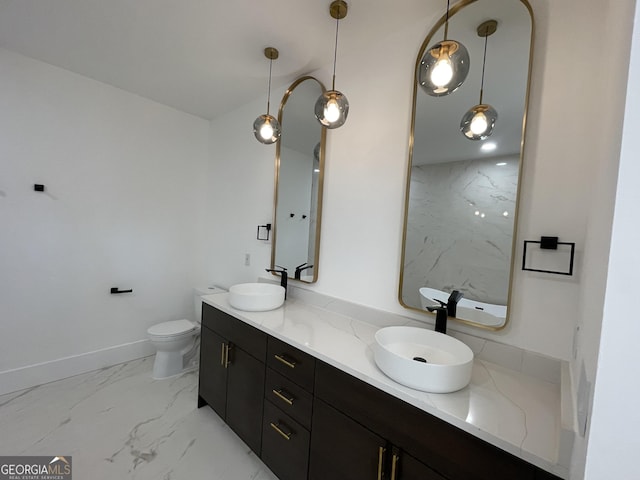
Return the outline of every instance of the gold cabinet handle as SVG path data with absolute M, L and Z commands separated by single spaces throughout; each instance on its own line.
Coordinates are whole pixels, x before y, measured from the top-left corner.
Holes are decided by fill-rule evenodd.
M 230 365 L 229 354 L 230 349 L 232 348 L 230 344 L 227 344 L 225 349 L 224 366 L 226 369 Z
M 378 464 L 377 480 L 382 480 L 383 478 L 384 456 L 386 449 L 385 447 L 379 447 Z
M 284 358 L 284 354 L 278 355 L 280 354 L 275 354 L 274 356 L 277 360 L 291 368 L 295 368 L 296 364 L 297 363 L 293 360 Z
M 222 343 L 221 346 L 221 354 L 220 365 L 224 367 L 225 367 L 225 355 L 226 347 L 225 343 Z
M 292 432 L 286 433 L 281 429 L 279 424 L 275 424 L 271 421 L 270 425 L 274 430 L 287 440 L 291 440 Z
M 294 402 L 295 398 L 289 394 L 289 398 L 284 394 L 282 389 L 273 389 L 272 391 L 276 396 L 289 405 L 293 405 L 293 400 Z
M 398 453 L 394 452 L 392 456 L 391 480 L 396 480 L 397 470 L 397 466 L 400 458 Z

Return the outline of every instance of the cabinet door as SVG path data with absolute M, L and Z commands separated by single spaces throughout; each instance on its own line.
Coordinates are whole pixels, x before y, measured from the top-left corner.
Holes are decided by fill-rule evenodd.
M 408 454 L 397 451 L 393 451 L 391 475 L 390 480 L 446 480 L 445 478 L 434 471 Z
M 316 399 L 314 403 L 314 410 L 312 423 L 309 474 L 309 480 L 326 480 L 330 479 L 351 480 L 374 480 L 382 478 L 382 473 L 385 469 L 384 460 L 386 456 L 386 444 L 383 439 L 320 400 Z
M 198 406 L 200 407 L 208 403 L 215 412 L 224 420 L 226 416 L 227 374 L 228 370 L 224 367 L 224 348 L 226 344 L 226 340 L 206 327 L 202 327 L 201 334 L 200 365 L 199 382 L 199 399 Z
M 261 440 L 263 409 L 265 376 L 265 365 L 235 345 L 231 344 L 229 354 L 230 363 L 228 369 L 226 416 L 226 422 L 253 451 L 259 455 L 261 450 Z

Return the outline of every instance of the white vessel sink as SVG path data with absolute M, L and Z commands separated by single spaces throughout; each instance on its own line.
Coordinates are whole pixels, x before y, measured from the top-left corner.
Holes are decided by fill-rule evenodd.
M 377 366 L 390 378 L 403 385 L 419 390 L 435 393 L 448 393 L 464 388 L 470 382 L 474 355 L 469 347 L 455 338 L 438 332 L 416 327 L 394 326 L 380 329 L 375 333 L 374 356 Z
M 282 286 L 266 283 L 245 283 L 232 286 L 229 290 L 229 302 L 231 306 L 237 309 L 245 311 L 266 311 L 278 308 L 284 303 L 285 295 L 285 290 Z

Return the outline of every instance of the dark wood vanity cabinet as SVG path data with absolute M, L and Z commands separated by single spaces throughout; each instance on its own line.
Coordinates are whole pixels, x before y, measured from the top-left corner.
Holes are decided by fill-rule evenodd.
M 379 435 L 338 409 L 350 404 L 348 398 L 351 394 L 350 389 L 340 390 L 346 385 L 338 384 L 336 389 L 324 383 L 333 381 L 327 373 L 331 373 L 332 368 L 319 363 L 316 387 L 317 395 L 314 406 L 313 425 L 310 459 L 309 480 L 323 480 L 329 478 L 340 478 L 346 480 L 365 480 L 378 479 L 401 480 L 447 480 L 423 463 L 410 456 L 388 438 Z M 379 411 L 380 420 L 384 423 L 387 412 Z M 346 397 L 346 402 L 333 401 L 342 396 Z M 335 397 L 325 394 L 327 388 L 331 390 Z M 375 397 L 368 401 L 375 402 Z
M 344 372 L 319 361 L 316 370 L 315 409 L 324 402 L 383 439 L 387 454 L 385 458 L 386 466 L 384 478 L 395 480 L 431 479 L 464 480 L 513 480 L 560 479 L 502 450 Z M 318 427 L 314 410 L 311 458 L 311 472 L 323 457 L 316 452 L 321 451 L 316 445 L 315 433 Z M 369 469 L 370 459 L 361 463 L 360 469 Z M 396 477 L 391 475 L 394 457 L 396 462 Z M 321 476 L 311 477 L 319 480 Z
M 339 478 L 343 480 L 374 480 L 378 479 L 401 480 L 446 480 L 427 466 L 406 454 L 383 438 L 332 407 L 321 400 L 316 399 L 314 408 L 313 429 L 310 457 L 309 480 L 322 480 L 330 478 Z
M 199 395 L 198 407 L 209 404 L 281 480 L 471 480 L 560 480 L 554 476 L 508 453 L 417 408 L 244 323 L 204 303 L 203 310 Z
M 209 404 L 253 451 L 260 455 L 262 441 L 263 396 L 265 379 L 265 362 L 267 335 L 260 331 L 204 303 L 201 336 L 201 350 L 198 407 Z

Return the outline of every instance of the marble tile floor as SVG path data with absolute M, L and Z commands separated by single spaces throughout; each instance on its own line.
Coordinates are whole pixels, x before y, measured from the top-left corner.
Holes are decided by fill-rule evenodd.
M 71 455 L 73 460 L 73 478 L 79 480 L 185 480 L 200 479 L 223 480 L 278 480 L 269 470 L 209 407 L 197 408 L 197 371 L 166 380 L 152 380 L 151 375 L 153 356 L 9 394 L 0 396 L 0 455 Z

